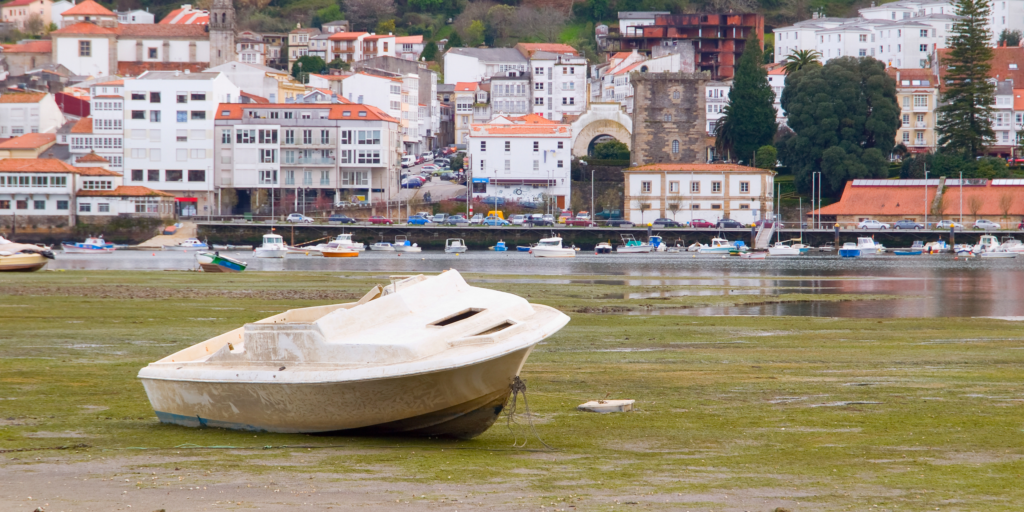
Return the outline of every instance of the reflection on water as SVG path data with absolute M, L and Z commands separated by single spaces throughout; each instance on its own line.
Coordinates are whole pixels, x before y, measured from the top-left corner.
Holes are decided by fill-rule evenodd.
M 477 251 L 456 255 L 433 252 L 406 254 L 364 252 L 357 258 L 326 258 L 293 254 L 284 259 L 256 259 L 251 252 L 223 252 L 249 263 L 249 271 L 319 271 L 400 273 L 417 272 L 431 273 L 453 268 L 463 272 L 496 275 L 476 281 L 495 283 L 532 283 L 558 285 L 588 284 L 618 286 L 684 286 L 721 287 L 717 289 L 656 290 L 622 293 L 622 298 L 638 299 L 695 295 L 719 295 L 800 293 L 805 294 L 881 294 L 907 297 L 898 300 L 788 303 L 719 307 L 663 309 L 635 314 L 716 315 L 777 315 L 843 317 L 930 317 L 963 316 L 1015 317 L 1024 315 L 1024 258 L 988 260 L 955 258 L 951 255 L 912 257 L 878 256 L 854 259 L 823 256 L 757 260 L 690 258 L 685 254 L 601 255 L 582 253 L 575 259 L 539 259 L 519 252 L 501 253 Z M 58 254 L 46 269 L 89 270 L 184 270 L 195 268 L 194 253 L 172 252 L 119 251 L 110 255 Z M 497 276 L 523 274 L 538 276 L 525 279 L 502 279 Z M 622 275 L 622 279 L 590 278 L 590 276 Z

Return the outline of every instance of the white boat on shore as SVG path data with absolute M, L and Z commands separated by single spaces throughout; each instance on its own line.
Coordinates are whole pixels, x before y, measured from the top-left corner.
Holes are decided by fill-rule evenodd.
M 415 253 L 422 252 L 422 248 L 416 244 L 409 241 L 405 235 L 396 235 L 393 247 L 396 252 L 411 253 Z
M 200 251 L 204 251 L 209 249 L 209 246 L 205 243 L 196 238 L 190 238 L 173 245 L 165 245 L 161 248 L 165 251 L 170 250 Z
M 257 247 L 254 251 L 255 258 L 284 258 L 289 251 L 288 247 L 284 242 L 282 236 L 274 234 L 265 234 L 263 237 L 263 242 L 261 246 Z
M 450 238 L 446 240 L 444 252 L 447 253 L 465 253 L 468 249 L 463 239 L 459 238 Z
M 1000 245 L 996 237 L 992 235 L 982 235 L 979 240 L 978 244 L 973 246 L 972 251 L 975 255 L 998 251 Z
M 800 249 L 792 246 L 780 241 L 775 243 L 774 245 L 768 248 L 768 253 L 773 256 L 798 256 L 802 253 Z
M 543 238 L 532 248 L 530 252 L 534 257 L 557 258 L 571 258 L 576 256 L 576 249 L 571 247 L 562 247 L 562 238 L 559 237 Z
M 50 247 L 30 244 L 15 243 L 0 236 L 0 271 L 14 271 L 27 272 L 36 271 L 44 267 L 49 259 L 54 259 L 54 255 Z
M 138 375 L 160 422 L 189 426 L 289 433 L 323 433 L 330 432 L 419 435 L 470 438 L 482 433 L 495 422 L 525 361 L 536 344 L 560 330 L 570 318 L 552 307 L 532 304 L 512 294 L 470 286 L 457 271 L 450 270 L 439 275 L 393 278 L 390 285 L 373 289 L 357 302 L 295 309 L 238 328 L 165 357 L 141 369 Z

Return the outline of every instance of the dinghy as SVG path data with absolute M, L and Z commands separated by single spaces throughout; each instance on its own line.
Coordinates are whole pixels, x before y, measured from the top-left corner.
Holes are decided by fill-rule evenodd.
M 456 270 L 450 270 L 436 276 L 393 277 L 390 285 L 375 287 L 357 302 L 295 309 L 238 328 L 165 357 L 141 369 L 138 375 L 160 422 L 180 425 L 289 433 L 399 434 L 472 438 L 493 425 L 510 394 L 511 386 L 535 345 L 567 325 L 569 317 L 552 307 L 534 304 L 512 294 L 470 286 Z
M 195 255 L 197 261 L 204 272 L 219 273 L 235 273 L 244 271 L 247 267 L 247 263 L 221 254 L 217 252 L 212 253 L 208 252 L 200 252 Z

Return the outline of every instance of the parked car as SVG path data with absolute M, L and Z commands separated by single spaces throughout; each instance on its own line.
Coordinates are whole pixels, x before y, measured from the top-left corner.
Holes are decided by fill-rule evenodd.
M 455 173 L 449 172 L 443 172 L 441 173 L 440 174 L 440 179 L 446 181 L 452 181 L 457 179 L 457 175 Z
M 1017 229 L 1018 230 L 1024 230 L 1024 220 L 1023 220 L 1018 224 Z
M 596 225 L 593 220 L 589 218 L 589 215 L 585 215 L 583 216 L 578 216 L 565 220 L 565 225 L 567 226 L 588 227 L 592 227 Z
M 958 230 L 963 229 L 963 225 L 953 221 L 949 220 L 943 220 L 938 223 L 935 226 L 936 229 L 943 229 L 947 230 L 952 228 Z
M 425 163 L 426 159 L 422 157 L 413 157 L 416 158 L 415 163 L 415 165 L 419 165 Z
M 407 223 L 411 225 L 425 225 L 432 224 L 432 221 L 428 218 L 422 215 L 418 215 L 409 216 Z
M 544 215 L 542 214 L 531 214 L 526 221 L 526 223 L 535 226 L 553 226 L 553 222 Z
M 479 213 L 473 215 L 470 220 L 470 224 L 482 224 L 484 219 L 484 215 Z
M 897 221 L 892 225 L 896 229 L 922 229 L 925 227 L 923 225 L 914 221 L 907 219 L 902 219 Z
M 444 224 L 449 225 L 468 224 L 469 220 L 465 216 L 461 215 L 451 215 L 445 219 Z
M 299 213 L 292 213 L 287 216 L 286 221 L 292 223 L 302 223 L 307 224 L 315 222 L 312 218 L 306 216 Z
M 977 219 L 973 226 L 974 229 L 995 230 L 1000 229 L 1000 224 L 986 219 Z
M 556 223 L 563 224 L 569 219 L 573 218 L 573 213 L 569 210 L 564 210 L 559 213 Z
M 631 221 L 624 219 L 618 218 L 620 219 L 612 219 L 607 221 L 605 225 L 608 227 L 624 227 L 626 228 L 635 226 Z
M 886 223 L 871 219 L 865 219 L 858 224 L 858 229 L 888 229 L 892 226 Z
M 336 201 L 334 205 L 335 208 L 345 208 L 353 205 L 348 201 Z
M 385 217 L 377 215 L 379 216 L 372 216 L 367 219 L 368 222 L 372 224 L 381 224 L 392 225 L 393 221 Z
M 554 225 L 555 221 L 554 216 L 551 214 L 544 214 L 542 218 L 547 221 L 551 222 L 552 224 L 550 225 Z
M 535 202 L 531 201 L 523 201 L 518 204 L 523 208 L 530 209 L 535 209 L 539 208 L 539 204 Z
M 432 152 L 428 151 L 424 152 L 420 155 L 424 160 L 429 161 L 434 159 L 434 155 Z
M 353 224 L 357 222 L 355 219 L 343 214 L 334 214 L 328 217 L 328 224 Z
M 431 220 L 435 223 L 443 223 L 447 217 L 447 214 L 443 213 L 438 213 L 433 216 Z
M 416 157 L 412 155 L 403 155 L 401 162 L 401 167 L 406 168 L 410 167 L 416 164 Z
M 496 206 L 502 206 L 506 203 L 504 197 L 494 196 L 483 197 L 482 201 L 485 205 L 493 207 Z
M 715 224 L 709 221 L 702 219 L 694 219 L 689 223 L 690 227 L 699 228 L 710 228 L 715 227 Z
M 655 220 L 652 224 L 653 227 L 668 228 L 677 228 L 682 226 L 679 223 L 671 219 L 665 218 L 660 218 Z
M 423 182 L 419 180 L 415 179 L 410 179 L 405 181 L 401 184 L 401 188 L 405 188 L 409 189 L 420 188 L 423 186 Z
M 603 210 L 595 215 L 596 219 L 602 220 L 621 219 L 621 210 Z
M 489 226 L 507 226 L 511 225 L 509 222 L 495 215 L 491 215 L 483 219 L 483 224 Z
M 435 165 L 425 165 L 421 167 L 421 174 L 432 174 L 439 171 L 440 169 Z
M 721 229 L 724 228 L 743 228 L 744 226 L 743 224 L 737 221 L 726 218 L 718 220 L 717 227 Z
M 527 216 L 523 214 L 517 214 L 510 217 L 509 222 L 513 225 L 522 225 L 525 223 Z

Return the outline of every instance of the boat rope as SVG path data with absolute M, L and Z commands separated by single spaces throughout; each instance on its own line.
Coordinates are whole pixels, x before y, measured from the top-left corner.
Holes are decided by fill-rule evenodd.
M 518 397 L 521 393 L 526 418 L 529 425 L 529 429 L 533 435 L 543 446 L 549 450 L 553 450 L 553 448 L 546 444 L 540 437 L 534 425 L 526 394 L 527 387 L 525 383 L 517 374 L 510 385 L 511 399 L 506 409 L 506 413 L 507 427 L 514 437 L 513 448 L 524 448 L 528 442 L 529 434 L 525 434 L 523 442 L 520 446 L 518 442 L 518 434 L 512 425 L 516 425 L 521 429 L 527 428 L 516 421 L 516 414 L 518 406 Z

